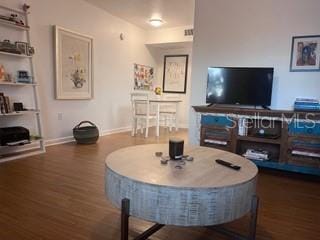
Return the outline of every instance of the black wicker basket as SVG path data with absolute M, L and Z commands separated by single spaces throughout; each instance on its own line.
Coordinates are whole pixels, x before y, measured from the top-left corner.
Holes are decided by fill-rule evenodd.
M 78 144 L 92 144 L 96 143 L 99 137 L 99 131 L 96 125 L 93 123 L 89 121 L 83 121 L 73 128 L 73 135 L 76 140 Z M 83 126 L 81 127 L 82 124 L 86 124 L 84 123 L 90 124 L 90 126 Z

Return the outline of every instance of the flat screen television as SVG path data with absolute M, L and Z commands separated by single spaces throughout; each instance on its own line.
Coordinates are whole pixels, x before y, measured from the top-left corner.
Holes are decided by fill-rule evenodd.
M 208 72 L 207 87 L 206 102 L 210 104 L 238 104 L 243 105 L 266 106 L 270 106 L 272 93 L 273 76 L 274 68 L 250 68 L 228 67 L 209 67 Z

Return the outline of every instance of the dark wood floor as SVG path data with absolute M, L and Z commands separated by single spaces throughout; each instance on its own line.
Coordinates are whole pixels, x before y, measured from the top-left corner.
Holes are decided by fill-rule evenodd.
M 82 146 L 71 143 L 47 148 L 47 153 L 42 155 L 0 164 L 0 240 L 44 239 L 59 240 L 83 239 L 106 240 L 114 240 L 119 239 L 120 219 L 119 211 L 112 206 L 106 199 L 104 193 L 104 160 L 107 154 L 117 149 L 131 145 L 149 143 L 166 142 L 170 135 L 163 130 L 160 140 L 152 137 L 146 140 L 141 136 L 133 138 L 127 133 L 117 134 L 100 138 L 99 144 Z M 320 186 L 316 179 L 311 180 L 294 175 L 283 175 L 260 170 L 258 184 L 258 194 L 261 200 L 257 232 L 257 239 L 302 240 L 320 240 Z M 150 239 L 191 240 L 228 239 L 207 229 L 199 228 L 180 228 L 171 226 L 163 228 Z M 131 219 L 131 235 L 133 236 L 142 231 L 151 224 L 135 219 Z M 244 232 L 248 219 L 244 218 L 227 226 Z M 187 131 L 180 131 L 177 136 L 187 139 Z

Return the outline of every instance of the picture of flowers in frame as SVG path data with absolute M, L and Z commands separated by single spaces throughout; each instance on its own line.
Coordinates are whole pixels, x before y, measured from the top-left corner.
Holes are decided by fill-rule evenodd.
M 56 65 L 56 99 L 93 99 L 93 38 L 79 33 L 62 28 L 58 26 L 54 26 L 55 35 Z
M 320 71 L 320 35 L 314 35 L 310 36 L 294 36 L 292 39 L 291 62 L 290 67 L 290 71 L 294 72 L 315 71 Z

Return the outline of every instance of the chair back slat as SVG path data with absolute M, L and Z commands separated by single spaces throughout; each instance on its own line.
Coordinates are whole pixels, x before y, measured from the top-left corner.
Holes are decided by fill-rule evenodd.
M 131 98 L 132 110 L 133 116 L 140 114 L 144 114 L 149 115 L 150 111 L 150 103 L 149 94 L 147 93 L 131 93 Z

